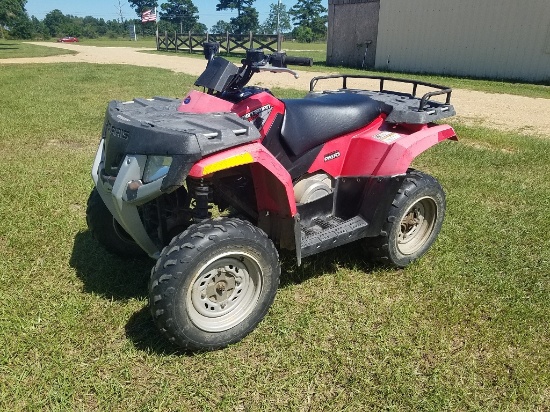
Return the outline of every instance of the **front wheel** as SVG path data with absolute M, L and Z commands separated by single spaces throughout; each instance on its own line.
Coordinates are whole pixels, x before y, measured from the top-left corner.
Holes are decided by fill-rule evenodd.
M 437 180 L 431 176 L 415 170 L 409 170 L 405 179 L 393 202 L 382 230 L 381 235 L 375 238 L 367 238 L 364 244 L 370 257 L 376 261 L 396 267 L 404 267 L 427 252 L 438 236 L 444 219 L 446 205 L 444 192 Z
M 217 218 L 194 225 L 175 238 L 162 252 L 157 264 L 152 271 L 149 289 L 150 307 L 154 319 L 161 332 L 173 343 L 187 350 L 197 351 L 220 349 L 243 338 L 253 330 L 266 314 L 273 301 L 279 284 L 280 268 L 277 251 L 264 232 L 248 222 L 232 218 Z

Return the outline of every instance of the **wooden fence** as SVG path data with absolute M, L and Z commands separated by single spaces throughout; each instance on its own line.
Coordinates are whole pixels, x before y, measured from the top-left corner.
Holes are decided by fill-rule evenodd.
M 282 35 L 262 35 L 250 33 L 247 35 L 227 34 L 194 34 L 190 32 L 185 34 L 175 32 L 171 33 L 165 31 L 163 36 L 158 32 L 156 40 L 157 50 L 179 52 L 179 51 L 191 53 L 198 52 L 202 53 L 203 49 L 202 44 L 205 42 L 218 42 L 220 45 L 220 52 L 224 52 L 227 54 L 234 52 L 244 52 L 245 49 L 252 48 L 262 48 L 274 52 L 281 51 Z

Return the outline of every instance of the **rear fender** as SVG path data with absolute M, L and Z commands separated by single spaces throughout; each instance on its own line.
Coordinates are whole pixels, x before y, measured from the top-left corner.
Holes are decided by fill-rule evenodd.
M 395 175 L 405 173 L 414 159 L 429 148 L 447 139 L 458 140 L 455 132 L 451 126 L 447 125 L 435 125 L 423 128 L 409 135 L 404 136 L 398 139 L 389 146 L 381 158 L 374 170 L 372 175 L 381 176 Z
M 297 212 L 291 176 L 266 148 L 258 143 L 252 143 L 223 151 L 204 158 L 197 162 L 190 170 L 189 176 L 196 178 L 206 177 L 220 171 L 243 165 L 250 165 L 256 194 L 258 212 L 273 213 L 281 217 L 294 217 Z

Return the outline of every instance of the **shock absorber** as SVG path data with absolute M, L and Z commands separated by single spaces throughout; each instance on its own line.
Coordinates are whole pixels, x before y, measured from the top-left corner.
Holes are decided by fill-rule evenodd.
M 193 180 L 193 195 L 195 202 L 193 213 L 193 220 L 196 222 L 200 222 L 211 217 L 210 209 L 213 207 L 210 204 L 213 198 L 213 191 L 211 186 L 203 179 L 198 180 Z

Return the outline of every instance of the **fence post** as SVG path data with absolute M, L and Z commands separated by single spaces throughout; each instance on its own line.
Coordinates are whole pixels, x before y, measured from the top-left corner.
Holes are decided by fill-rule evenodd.
M 277 46 L 277 51 L 278 53 L 281 52 L 282 48 L 282 37 L 283 37 L 282 33 L 278 33 Z
M 166 51 L 168 51 L 169 47 L 168 46 L 169 44 L 168 39 L 168 35 L 167 30 L 165 30 L 164 37 L 164 42 L 166 47 Z
M 250 43 L 249 48 L 252 49 L 253 47 L 253 34 L 251 30 L 249 33 L 249 37 Z
M 227 44 L 226 51 L 226 55 L 230 54 L 229 53 L 230 47 L 230 40 L 229 33 L 230 32 L 226 31 L 226 46 Z
M 175 32 L 175 53 L 179 52 L 178 51 L 178 42 L 177 29 Z
M 209 34 L 207 31 L 206 36 L 206 41 L 208 44 L 209 40 Z
M 191 49 L 193 49 L 192 40 L 192 34 L 190 30 L 188 34 L 189 44 L 189 53 L 191 54 L 193 50 Z

